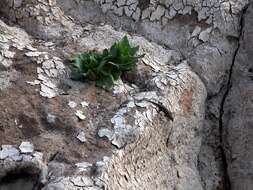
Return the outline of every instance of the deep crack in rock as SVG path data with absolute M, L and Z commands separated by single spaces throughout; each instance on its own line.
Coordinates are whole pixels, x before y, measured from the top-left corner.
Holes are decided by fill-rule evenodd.
M 249 5 L 247 5 L 242 11 L 240 20 L 239 37 L 236 39 L 238 40 L 236 49 L 234 53 L 231 65 L 229 70 L 227 83 L 226 86 L 225 92 L 222 98 L 221 104 L 219 112 L 219 137 L 220 143 L 219 147 L 221 152 L 221 157 L 223 165 L 224 179 L 224 190 L 231 190 L 231 183 L 228 171 L 228 165 L 226 153 L 226 141 L 224 133 L 224 124 L 223 120 L 224 110 L 224 105 L 226 101 L 227 97 L 232 86 L 232 81 L 233 69 L 234 67 L 237 54 L 240 48 L 240 40 L 243 34 L 244 22 L 244 16 L 246 12 Z

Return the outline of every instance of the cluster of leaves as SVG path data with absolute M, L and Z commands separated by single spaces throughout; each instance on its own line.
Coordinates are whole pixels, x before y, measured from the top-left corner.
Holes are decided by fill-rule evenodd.
M 118 42 L 114 43 L 109 50 L 105 48 L 102 53 L 95 52 L 93 51 L 87 52 L 80 54 L 75 55 L 71 60 L 72 64 L 72 78 L 76 80 L 89 80 L 96 81 L 96 85 L 101 87 L 107 90 L 109 90 L 113 87 L 114 81 L 118 80 L 120 76 L 121 76 L 123 72 L 132 70 L 135 68 L 139 58 L 141 58 L 145 55 L 137 55 L 138 49 L 139 51 L 139 46 L 135 47 L 131 47 L 129 43 L 128 39 L 126 36 Z

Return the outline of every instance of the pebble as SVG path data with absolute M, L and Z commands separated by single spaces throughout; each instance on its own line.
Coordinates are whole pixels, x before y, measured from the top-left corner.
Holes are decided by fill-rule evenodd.
M 29 142 L 22 142 L 20 146 L 19 147 L 19 148 L 22 154 L 23 153 L 32 153 L 34 151 L 34 147 L 33 144 L 32 144 Z
M 77 110 L 75 115 L 81 120 L 87 119 L 86 118 L 86 117 L 81 110 Z
M 10 145 L 2 145 L 2 150 L 0 152 L 0 160 L 4 159 L 8 157 L 14 157 L 19 156 L 19 151 L 14 147 Z
M 84 101 L 82 101 L 81 104 L 82 107 L 88 107 L 89 105 L 90 104 Z
M 79 133 L 77 137 L 78 140 L 83 143 L 86 142 L 85 133 L 83 131 Z
M 107 140 L 112 140 L 113 139 L 113 135 L 112 131 L 106 128 L 101 128 L 98 132 L 98 136 L 102 138 L 102 137 L 106 137 L 109 139 Z
M 47 117 L 47 122 L 51 124 L 54 124 L 56 121 L 56 116 L 51 114 L 48 114 Z
M 73 101 L 69 101 L 68 106 L 71 108 L 75 108 L 77 105 L 77 103 Z

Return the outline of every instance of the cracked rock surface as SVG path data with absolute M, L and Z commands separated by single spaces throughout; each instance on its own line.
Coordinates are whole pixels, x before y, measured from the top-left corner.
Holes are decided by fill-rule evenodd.
M 86 0 L 1 0 L 0 5 L 0 110 L 0 190 L 1 179 L 18 169 L 27 170 L 29 174 L 38 176 L 33 188 L 47 190 L 97 190 L 101 189 L 116 190 L 156 190 L 251 190 L 253 186 L 252 181 L 252 119 L 252 41 L 252 3 L 246 0 L 228 0 L 224 1 L 196 0 L 183 1 L 177 0 L 158 1 L 132 0 L 100 1 Z M 121 39 L 126 34 L 131 44 L 140 46 L 140 52 L 146 54 L 133 73 L 128 73 L 116 82 L 113 90 L 108 92 L 96 87 L 93 82 L 82 83 L 70 79 L 70 64 L 68 60 L 74 53 L 93 50 L 100 51 L 111 46 L 114 42 Z
M 253 21 L 253 8 L 251 4 L 245 11 L 242 23 L 243 27 L 238 51 L 235 57 L 235 61 L 232 69 L 230 86 L 224 105 L 224 113 L 223 117 L 224 127 L 225 149 L 227 157 L 228 167 L 228 172 L 231 184 L 231 189 L 240 189 L 245 190 L 252 189 L 253 185 L 252 178 L 252 167 L 253 153 L 252 149 L 253 145 L 252 136 L 252 130 L 253 122 L 252 124 L 253 102 L 253 72 L 252 74 L 253 64 L 252 60 L 253 52 L 253 35 L 252 33 L 253 29 L 252 25 Z

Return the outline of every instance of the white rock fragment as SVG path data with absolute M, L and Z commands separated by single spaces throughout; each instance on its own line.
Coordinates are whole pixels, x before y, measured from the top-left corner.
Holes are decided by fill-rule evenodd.
M 111 119 L 111 123 L 117 126 L 120 126 L 125 124 L 125 118 L 124 120 L 123 115 L 116 115 Z
M 12 157 L 16 158 L 14 157 L 19 156 L 19 151 L 14 147 L 10 145 L 2 145 L 2 150 L 0 152 L 0 160 L 4 159 L 8 157 L 9 157 L 13 158 Z
M 88 162 L 83 162 L 75 164 L 76 168 L 77 166 L 78 171 L 82 172 L 83 171 L 89 171 L 90 169 L 91 166 L 92 168 L 92 164 Z
M 54 83 L 50 80 L 45 80 L 47 81 L 43 81 L 43 84 L 50 88 L 54 89 L 57 88 L 56 84 Z
M 100 130 L 99 128 L 98 135 L 98 136 L 102 138 L 103 137 L 107 137 L 109 141 L 110 139 L 110 142 L 113 138 L 113 132 L 110 130 L 106 128 L 101 128 Z
M 41 84 L 40 83 L 40 81 L 39 80 L 36 80 L 32 81 L 26 81 L 26 83 L 32 85 L 32 86 L 37 85 Z
M 68 106 L 71 108 L 75 108 L 77 105 L 77 103 L 73 101 L 69 101 Z
M 53 98 L 53 97 L 57 96 L 57 93 L 54 89 L 50 88 L 47 86 L 43 84 L 41 84 L 41 88 L 40 93 L 41 96 L 49 98 Z
M 38 153 L 37 151 L 33 153 L 34 158 L 37 160 L 43 160 L 43 153 L 39 152 Z
M 132 108 L 136 106 L 134 102 L 135 101 L 129 101 L 127 105 L 128 108 Z
M 37 57 L 43 54 L 46 54 L 46 52 L 29 52 L 24 54 L 27 56 L 30 57 Z
M 47 42 L 43 44 L 46 45 L 44 46 L 50 47 L 54 45 L 54 43 L 52 42 Z
M 144 113 L 146 114 L 146 118 L 151 122 L 152 122 L 152 113 L 150 109 L 149 109 Z
M 31 45 L 27 45 L 26 48 L 27 49 L 31 51 L 35 51 L 33 52 L 37 51 L 37 49 L 32 47 Z
M 38 67 L 37 68 L 37 73 L 40 74 L 44 72 L 42 68 Z
M 89 105 L 89 103 L 85 101 L 82 101 L 81 104 L 82 107 L 88 107 Z
M 47 117 L 47 122 L 51 124 L 54 124 L 56 121 L 56 116 L 51 114 L 48 114 Z
M 23 155 L 14 155 L 16 156 L 11 156 L 11 159 L 14 161 L 21 161 L 23 159 Z
M 4 54 L 5 57 L 8 58 L 14 58 L 14 57 L 16 53 L 14 52 L 9 51 L 5 51 Z
M 38 80 L 43 81 L 43 82 L 49 80 L 44 74 L 40 73 L 38 75 Z
M 201 28 L 198 26 L 197 26 L 192 33 L 191 36 L 194 37 L 198 35 L 199 35 L 200 31 L 201 33 Z
M 124 93 L 128 93 L 134 90 L 132 87 L 126 84 L 125 85 L 121 79 L 118 79 L 120 80 L 115 81 L 113 89 L 113 93 L 116 94 Z
M 54 64 L 53 60 L 48 60 L 44 62 L 43 61 L 42 68 L 45 69 L 49 69 L 54 68 Z
M 83 143 L 87 141 L 86 140 L 85 134 L 82 130 L 78 135 L 77 138 L 79 141 Z
M 77 110 L 75 114 L 80 120 L 82 120 L 86 119 L 86 117 L 83 113 L 83 111 L 79 110 Z
M 211 26 L 210 28 L 208 28 L 200 33 L 199 35 L 199 39 L 203 41 L 203 42 L 207 42 L 209 40 L 210 34 L 212 30 Z
M 20 146 L 19 147 L 19 148 L 22 154 L 23 153 L 32 153 L 34 151 L 34 147 L 33 144 L 32 144 L 29 142 L 22 142 Z

